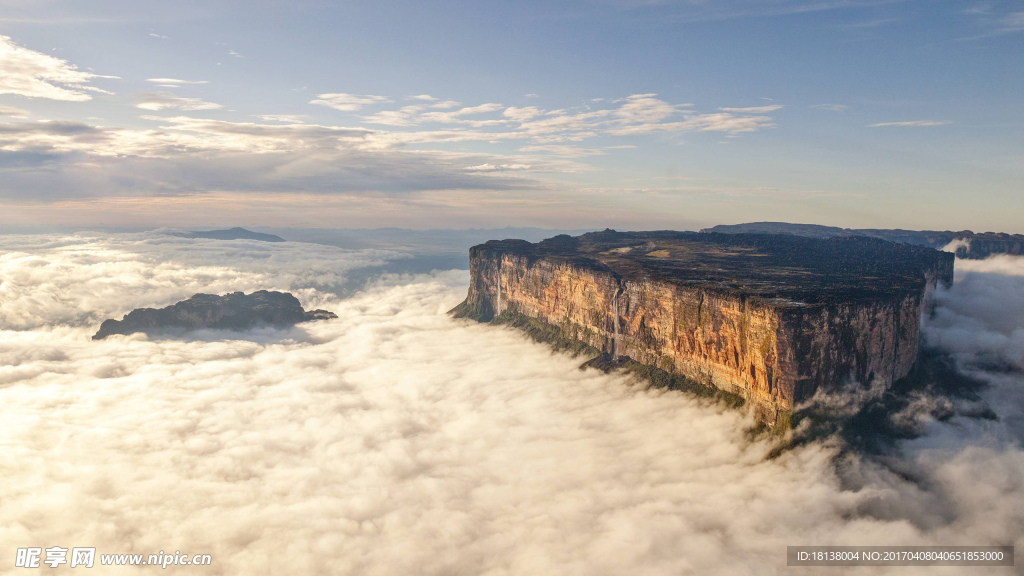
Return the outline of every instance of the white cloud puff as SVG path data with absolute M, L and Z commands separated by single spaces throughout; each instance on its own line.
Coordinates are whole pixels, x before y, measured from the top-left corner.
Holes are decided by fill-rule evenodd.
M 952 123 L 951 121 L 939 120 L 917 120 L 913 121 L 908 121 L 886 122 L 872 124 L 867 127 L 930 127 L 947 125 Z
M 198 98 L 182 97 L 177 96 L 172 93 L 164 91 L 152 92 L 139 93 L 135 95 L 136 103 L 136 107 L 142 109 L 152 111 L 158 111 L 168 109 L 173 109 L 187 111 L 212 110 L 224 108 L 219 104 L 204 101 Z
M 20 46 L 7 36 L 0 35 L 0 94 L 13 94 L 27 97 L 69 101 L 84 101 L 92 99 L 88 92 L 110 93 L 87 83 L 98 78 L 115 78 L 82 71 L 67 61 Z
M 484 172 L 492 172 L 511 171 L 526 170 L 530 169 L 530 166 L 526 164 L 503 164 L 497 165 L 486 163 L 478 165 L 465 167 L 465 170 L 469 171 Z
M 351 299 L 337 299 L 328 286 L 360 254 L 301 245 L 234 243 L 129 236 L 79 237 L 2 237 L 0 245 L 21 255 L 1 262 L 0 311 L 15 302 L 20 324 L 0 323 L 0 442 L 6 453 L 0 464 L 0 540 L 9 546 L 96 546 L 101 553 L 176 551 L 213 554 L 212 574 L 758 574 L 783 572 L 786 544 L 1024 544 L 1024 458 L 1019 448 L 932 435 L 943 442 L 913 447 L 903 465 L 923 481 L 916 485 L 865 461 L 860 490 L 843 490 L 827 446 L 811 445 L 766 461 L 767 444 L 744 439 L 745 416 L 674 392 L 646 391 L 617 376 L 576 369 L 579 360 L 552 353 L 514 331 L 450 319 L 444 311 L 464 297 L 467 281 L 464 271 L 381 281 Z M 92 343 L 94 307 L 126 309 L 146 300 L 174 301 L 185 288 L 212 283 L 225 287 L 304 287 L 303 298 L 334 310 L 340 318 L 284 331 L 200 335 L 188 341 L 119 337 Z M 33 288 L 62 297 L 50 302 L 30 303 Z M 935 568 L 901 568 L 877 573 L 934 574 Z M 75 288 L 85 273 L 92 290 Z M 85 297 L 105 283 L 103 297 Z M 936 425 L 955 437 L 956 426 Z M 846 574 L 839 567 L 815 574 Z
M 329 107 L 341 111 L 356 111 L 367 105 L 385 102 L 389 101 L 386 97 L 373 95 L 359 95 L 344 93 L 326 93 L 324 94 L 319 94 L 316 99 L 309 102 L 312 104 Z

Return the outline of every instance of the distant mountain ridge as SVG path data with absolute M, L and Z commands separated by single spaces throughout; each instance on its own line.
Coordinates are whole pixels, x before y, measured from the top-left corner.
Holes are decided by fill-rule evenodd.
M 188 238 L 195 238 L 225 240 L 240 240 L 238 239 L 272 242 L 285 242 L 286 240 L 277 235 L 254 232 L 240 227 L 227 229 L 206 231 L 191 231 L 173 232 L 172 235 Z
M 983 259 L 995 254 L 1024 255 L 1024 235 L 988 232 L 978 233 L 969 230 L 957 231 L 917 231 L 897 229 L 852 229 L 811 224 L 799 224 L 780 222 L 755 222 L 732 225 L 720 225 L 700 230 L 701 233 L 712 233 L 741 234 L 745 233 L 768 234 L 784 234 L 817 238 L 863 236 L 882 239 L 887 241 L 941 249 L 950 246 L 958 258 L 967 259 Z

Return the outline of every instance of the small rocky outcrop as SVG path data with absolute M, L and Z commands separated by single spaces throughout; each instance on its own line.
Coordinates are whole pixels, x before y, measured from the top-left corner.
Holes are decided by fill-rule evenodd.
M 296 297 L 289 293 L 262 290 L 247 294 L 236 292 L 221 296 L 209 294 L 197 294 L 188 299 L 162 309 L 144 308 L 131 311 L 120 320 L 109 319 L 104 321 L 92 339 L 99 340 L 118 333 L 124 335 L 140 332 L 148 333 L 165 330 L 192 330 L 205 328 L 231 330 L 243 330 L 260 326 L 288 327 L 303 322 L 338 318 L 334 313 L 324 310 L 305 311 Z

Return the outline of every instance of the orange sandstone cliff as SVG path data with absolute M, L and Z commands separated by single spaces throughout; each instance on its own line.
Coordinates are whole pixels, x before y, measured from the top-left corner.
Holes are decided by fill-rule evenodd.
M 921 312 L 937 282 L 952 282 L 953 254 L 861 237 L 820 239 L 773 235 L 666 232 L 618 233 L 611 230 L 574 237 L 560 236 L 534 244 L 518 240 L 491 241 L 470 249 L 471 283 L 467 299 L 452 311 L 455 316 L 487 321 L 527 318 L 554 327 L 562 338 L 575 341 L 613 357 L 623 357 L 743 398 L 752 406 L 759 420 L 770 426 L 787 426 L 793 408 L 817 393 L 837 392 L 851 381 L 888 386 L 909 373 L 918 356 Z

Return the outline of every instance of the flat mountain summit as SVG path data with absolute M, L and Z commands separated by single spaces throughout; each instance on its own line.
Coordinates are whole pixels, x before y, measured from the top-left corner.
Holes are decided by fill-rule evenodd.
M 609 272 L 618 277 L 637 281 L 658 280 L 724 294 L 735 294 L 750 298 L 799 301 L 802 305 L 851 299 L 887 297 L 924 289 L 927 276 L 952 281 L 953 255 L 928 248 L 857 236 L 817 239 L 785 234 L 734 234 L 663 231 L 639 232 L 620 232 L 606 230 L 575 236 L 561 235 L 536 243 L 519 240 L 493 240 L 471 249 L 471 254 L 497 253 L 571 263 L 579 267 Z
M 247 295 L 242 292 L 236 292 L 223 295 L 197 294 L 188 299 L 161 309 L 146 308 L 136 309 L 125 315 L 122 320 L 107 319 L 103 322 L 92 340 L 100 340 L 115 334 L 149 333 L 171 329 L 193 330 L 206 328 L 230 330 L 243 330 L 260 326 L 288 327 L 303 322 L 338 318 L 334 313 L 323 310 L 306 311 L 292 294 L 274 291 L 260 290 Z

